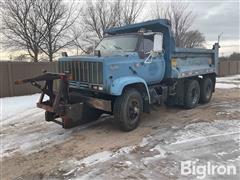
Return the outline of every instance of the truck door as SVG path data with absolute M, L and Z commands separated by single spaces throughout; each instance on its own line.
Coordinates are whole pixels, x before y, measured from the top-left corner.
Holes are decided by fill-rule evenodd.
M 138 72 L 138 75 L 141 77 L 149 84 L 160 82 L 163 78 L 165 71 L 165 64 L 164 57 L 161 55 L 158 56 L 151 59 L 153 60 L 149 63 L 144 63 L 141 69 L 142 70 Z M 149 52 L 153 50 L 153 37 L 144 37 L 140 43 L 139 47 L 139 51 L 142 52 L 141 62 L 142 60 L 143 62 L 148 58 L 149 54 Z

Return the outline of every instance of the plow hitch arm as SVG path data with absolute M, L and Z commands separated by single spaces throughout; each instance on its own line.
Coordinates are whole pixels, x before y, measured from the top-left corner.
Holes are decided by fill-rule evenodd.
M 69 99 L 68 95 L 69 91 L 69 80 L 71 76 L 69 73 L 57 73 L 45 72 L 41 75 L 30 78 L 15 81 L 15 84 L 19 85 L 22 84 L 26 83 L 30 83 L 35 87 L 41 90 L 42 92 L 38 104 L 37 102 L 37 107 L 44 109 L 49 112 L 51 112 L 55 114 L 60 115 L 64 114 L 65 108 L 67 106 Z M 55 80 L 59 80 L 59 87 L 57 91 L 55 93 L 53 90 L 53 81 Z M 49 95 L 49 100 L 45 101 L 44 100 L 45 93 L 48 97 Z M 45 83 L 43 86 L 37 82 L 42 82 L 40 81 L 45 81 Z

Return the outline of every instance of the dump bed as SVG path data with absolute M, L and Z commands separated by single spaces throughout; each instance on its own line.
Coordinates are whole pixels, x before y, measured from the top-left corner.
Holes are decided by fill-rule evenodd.
M 190 48 L 175 48 L 175 50 L 172 56 L 172 63 L 171 61 L 172 67 L 172 77 L 175 78 L 180 78 L 206 74 L 211 73 L 216 73 L 217 75 L 218 63 L 218 49 L 219 47 L 217 43 L 212 47 L 214 48 L 210 49 Z

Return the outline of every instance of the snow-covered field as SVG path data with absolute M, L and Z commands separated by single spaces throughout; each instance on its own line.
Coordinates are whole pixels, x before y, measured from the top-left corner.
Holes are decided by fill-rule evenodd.
M 121 132 L 111 124 L 111 117 L 102 118 L 98 121 L 67 130 L 63 129 L 59 125 L 44 121 L 44 111 L 35 107 L 40 94 L 26 96 L 3 98 L 0 99 L 0 108 L 1 128 L 0 132 L 1 142 L 1 164 L 3 179 L 52 179 L 152 179 L 193 179 L 197 176 L 180 176 L 180 162 L 190 160 L 202 164 L 204 164 L 209 161 L 216 164 L 230 164 L 239 167 L 240 161 L 240 100 L 240 74 L 236 76 L 217 78 L 216 90 L 212 102 L 206 105 L 202 105 L 195 109 L 191 110 L 182 110 L 178 108 L 170 108 L 162 107 L 158 111 L 154 111 L 149 115 L 144 115 L 143 119 L 138 129 L 132 132 L 126 133 Z M 209 176 L 210 179 L 229 179 L 229 177 L 221 176 Z M 239 179 L 239 170 L 237 176 L 231 176 L 230 179 Z

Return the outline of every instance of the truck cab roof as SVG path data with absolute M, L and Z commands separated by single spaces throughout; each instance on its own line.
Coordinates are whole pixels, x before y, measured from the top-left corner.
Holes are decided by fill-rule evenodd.
M 154 32 L 160 32 L 166 29 L 171 30 L 171 22 L 169 20 L 165 19 L 158 19 L 156 20 L 152 20 L 140 23 L 132 24 L 114 28 L 107 29 L 103 32 L 105 33 L 113 35 L 117 34 L 134 33 L 138 32 L 141 28 L 144 28 L 148 30 L 152 30 Z

